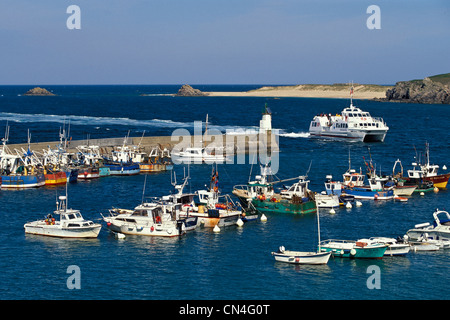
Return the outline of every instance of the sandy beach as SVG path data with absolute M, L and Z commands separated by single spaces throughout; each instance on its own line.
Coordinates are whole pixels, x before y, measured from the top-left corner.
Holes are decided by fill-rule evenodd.
M 284 86 L 265 86 L 258 89 L 244 92 L 203 92 L 211 96 L 225 96 L 248 97 L 303 97 L 326 98 L 350 98 L 350 86 L 347 84 L 334 84 L 332 85 L 306 85 Z M 363 99 L 386 98 L 386 90 L 392 88 L 391 86 L 371 85 L 354 85 L 353 96 L 356 99 Z

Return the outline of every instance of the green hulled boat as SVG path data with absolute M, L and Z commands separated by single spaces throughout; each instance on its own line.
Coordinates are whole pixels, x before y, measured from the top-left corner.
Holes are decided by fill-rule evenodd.
M 262 195 L 253 198 L 251 202 L 253 207 L 260 213 L 284 213 L 303 214 L 316 213 L 317 209 L 313 191 L 312 193 L 308 188 L 309 180 L 305 180 L 307 178 L 303 176 L 299 177 L 299 181 L 293 184 L 289 189 L 281 191 L 280 193 L 275 193 L 269 197 Z
M 381 259 L 388 247 L 386 244 L 380 243 L 368 243 L 361 240 L 357 241 L 347 240 L 338 240 L 331 239 L 320 242 L 319 247 L 319 252 L 331 252 L 333 256 L 338 257 L 349 258 L 372 259 Z

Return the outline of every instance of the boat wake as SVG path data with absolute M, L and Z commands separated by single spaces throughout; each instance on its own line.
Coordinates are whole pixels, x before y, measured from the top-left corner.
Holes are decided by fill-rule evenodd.
M 287 133 L 283 132 L 278 134 L 279 136 L 291 138 L 309 138 L 310 134 L 308 132 L 304 132 L 294 133 L 295 132 Z

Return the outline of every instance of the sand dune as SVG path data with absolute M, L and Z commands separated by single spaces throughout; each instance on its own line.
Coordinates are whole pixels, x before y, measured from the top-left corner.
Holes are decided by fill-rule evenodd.
M 249 97 L 306 97 L 329 98 L 350 98 L 350 86 L 346 84 L 335 84 L 333 85 L 306 85 L 284 86 L 279 86 L 273 87 L 265 86 L 258 89 L 244 92 L 205 92 L 210 96 L 226 96 Z M 386 90 L 391 88 L 391 86 L 371 85 L 358 85 L 354 85 L 353 96 L 356 99 L 363 99 L 386 98 Z

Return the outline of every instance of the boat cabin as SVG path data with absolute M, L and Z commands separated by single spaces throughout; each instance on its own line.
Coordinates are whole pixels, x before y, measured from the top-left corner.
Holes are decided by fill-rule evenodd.
M 307 181 L 305 177 L 300 177 L 299 181 L 291 186 L 286 190 L 281 191 L 280 194 L 282 198 L 287 199 L 291 199 L 295 196 L 303 198 L 307 195 L 308 187 L 309 180 L 308 179 Z
M 430 164 L 425 165 L 421 165 L 416 163 L 411 164 L 415 167 L 412 169 L 407 171 L 408 173 L 408 177 L 411 178 L 419 178 L 437 176 L 439 167 L 438 165 L 428 165 Z M 416 169 L 416 166 L 419 166 L 420 169 Z
M 340 196 L 342 193 L 342 183 L 338 181 L 332 181 L 332 177 L 330 174 L 328 177 L 327 175 L 327 179 L 325 182 L 325 186 L 326 194 L 329 195 L 336 195 Z
M 55 214 L 59 214 L 60 216 L 60 222 L 62 226 L 69 228 L 73 227 L 74 228 L 85 227 L 94 225 L 95 224 L 91 221 L 85 220 L 82 216 L 80 211 L 78 210 L 69 209 L 65 211 L 55 211 Z
M 345 174 L 344 172 L 343 176 L 344 181 L 343 182 L 344 186 L 348 187 L 363 186 L 365 177 L 362 173 L 357 173 L 354 169 L 349 169 Z

